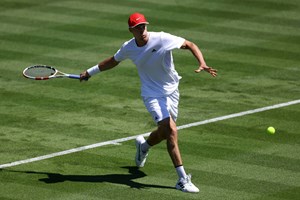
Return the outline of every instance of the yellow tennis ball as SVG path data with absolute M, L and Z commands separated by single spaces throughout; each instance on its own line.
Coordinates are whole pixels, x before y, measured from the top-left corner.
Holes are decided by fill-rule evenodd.
M 268 127 L 267 130 L 268 133 L 271 134 L 275 134 L 275 128 L 273 127 Z

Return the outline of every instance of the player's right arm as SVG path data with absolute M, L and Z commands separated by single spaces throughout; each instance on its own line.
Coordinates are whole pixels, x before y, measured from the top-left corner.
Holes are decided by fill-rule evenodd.
M 86 80 L 92 76 L 93 75 L 99 72 L 111 69 L 118 65 L 121 62 L 116 61 L 114 57 L 115 56 L 112 56 L 104 60 L 97 65 L 87 70 L 80 74 L 80 81 L 85 80 Z
M 101 72 L 102 71 L 103 71 L 113 68 L 119 64 L 121 62 L 116 61 L 113 55 L 112 57 L 110 57 L 99 63 L 98 66 Z

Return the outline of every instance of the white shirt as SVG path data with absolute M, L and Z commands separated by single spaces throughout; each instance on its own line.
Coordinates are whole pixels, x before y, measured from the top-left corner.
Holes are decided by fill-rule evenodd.
M 115 60 L 119 62 L 124 60 L 128 58 L 136 65 L 140 77 L 141 83 L 141 96 L 148 97 L 157 97 L 166 96 L 174 92 L 178 87 L 180 77 L 175 69 L 173 61 L 172 52 L 173 49 L 179 49 L 183 44 L 186 39 L 179 37 L 167 33 L 161 32 L 149 32 L 149 39 L 146 45 L 139 47 L 137 45 L 134 38 L 124 43 L 114 56 Z

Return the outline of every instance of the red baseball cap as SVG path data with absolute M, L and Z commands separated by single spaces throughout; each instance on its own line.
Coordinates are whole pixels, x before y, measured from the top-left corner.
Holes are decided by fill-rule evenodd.
M 149 24 L 146 19 L 144 15 L 140 13 L 135 13 L 131 14 L 128 20 L 128 24 L 129 28 L 133 28 L 138 25 L 141 24 Z

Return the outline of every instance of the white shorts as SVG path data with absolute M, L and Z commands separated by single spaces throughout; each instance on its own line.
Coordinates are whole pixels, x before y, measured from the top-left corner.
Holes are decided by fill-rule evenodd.
M 153 120 L 157 123 L 161 121 L 166 118 L 171 117 L 175 121 L 177 120 L 178 112 L 179 97 L 179 93 L 178 89 L 171 94 L 165 97 L 143 97 L 144 104 L 146 107 L 148 111 L 152 116 Z

